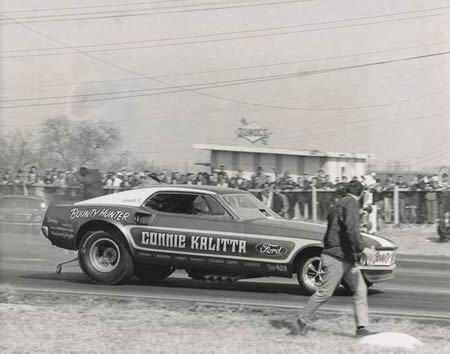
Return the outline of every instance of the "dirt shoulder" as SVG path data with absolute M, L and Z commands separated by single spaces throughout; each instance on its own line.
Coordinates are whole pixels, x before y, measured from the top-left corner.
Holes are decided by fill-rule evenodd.
M 385 236 L 396 243 L 399 247 L 398 252 L 400 254 L 430 256 L 446 256 L 450 257 L 450 242 L 439 242 L 439 238 L 437 234 L 435 225 L 429 226 L 419 226 L 415 225 L 411 226 L 391 227 L 387 226 L 382 230 L 380 231 L 380 235 Z
M 273 325 L 282 319 L 294 319 L 296 314 L 285 310 L 231 306 L 216 306 L 177 302 L 163 302 L 105 297 L 37 294 L 23 294 L 4 290 L 0 295 L 0 351 L 4 353 L 29 352 L 52 353 L 214 353 L 292 353 L 300 351 L 305 354 L 312 353 L 403 353 L 397 349 L 390 351 L 364 347 L 353 337 L 353 320 L 350 315 L 322 314 L 315 325 L 316 329 L 304 337 L 288 335 L 288 330 Z M 421 340 L 425 345 L 410 353 L 450 353 L 450 335 L 449 324 L 420 323 L 402 319 L 384 318 L 372 318 L 374 329 L 407 333 Z

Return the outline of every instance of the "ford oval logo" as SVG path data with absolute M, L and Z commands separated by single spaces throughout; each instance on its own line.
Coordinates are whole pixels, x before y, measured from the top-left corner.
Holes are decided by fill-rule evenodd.
M 285 247 L 267 242 L 263 242 L 265 243 L 258 244 L 256 247 L 257 251 L 261 254 L 268 256 L 283 256 L 287 253 L 287 249 Z

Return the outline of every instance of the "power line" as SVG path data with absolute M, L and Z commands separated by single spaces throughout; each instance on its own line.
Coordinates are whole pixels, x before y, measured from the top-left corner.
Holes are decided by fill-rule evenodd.
M 260 107 L 281 110 L 310 111 L 312 110 L 302 107 L 296 107 L 278 106 L 259 103 L 255 103 L 242 100 L 225 97 L 205 92 L 201 92 L 194 89 L 187 89 L 185 92 L 225 102 L 231 102 L 236 104 L 245 105 L 253 107 Z M 140 78 L 166 85 L 171 85 L 167 81 L 161 80 L 117 64 L 90 54 L 78 49 L 74 49 L 75 52 L 96 62 L 109 66 L 118 70 Z M 21 21 L 14 20 L 20 25 L 32 32 L 52 42 L 62 45 L 67 45 L 67 43 L 58 39 L 56 39 L 49 35 L 33 28 L 32 26 L 19 22 Z M 329 111 L 335 111 L 338 109 L 333 109 Z M 15 19 L 11 18 L 9 19 L 13 20 Z
M 363 55 L 384 53 L 392 51 L 403 50 L 414 48 L 418 48 L 424 45 L 428 46 L 449 43 L 450 41 L 439 41 L 441 42 L 429 43 L 425 43 L 420 46 L 410 46 L 394 48 L 383 50 L 369 51 L 346 55 L 334 56 L 317 58 L 313 58 L 293 61 L 288 61 L 273 63 L 255 65 L 225 68 L 213 70 L 200 71 L 172 74 L 166 74 L 151 76 L 154 78 L 162 77 L 185 76 L 197 75 L 202 74 L 217 73 L 233 71 L 247 70 L 271 67 L 277 66 L 299 64 L 299 63 L 340 59 L 345 58 L 358 57 Z M 108 80 L 97 80 L 89 81 L 86 83 L 103 83 L 118 82 L 139 80 L 143 80 L 146 78 L 124 78 L 126 79 Z M 4 98 L 0 97 L 0 101 L 10 101 L 31 100 L 34 98 Z M 37 100 L 40 98 L 35 98 L 33 99 Z
M 36 13 L 34 12 L 55 11 L 73 10 L 93 8 L 118 7 L 127 6 L 142 5 L 146 5 L 156 3 L 178 2 L 187 1 L 193 1 L 191 0 L 156 0 L 152 1 L 148 1 L 140 2 L 128 2 L 121 4 L 109 4 L 82 6 L 70 7 L 42 8 L 27 10 L 21 9 L 23 10 L 12 10 L 4 12 L 0 12 L 0 15 L 4 14 L 7 15 L 15 13 L 20 13 L 29 12 Z
M 149 7 L 125 9 L 112 9 L 100 11 L 77 12 L 56 14 L 18 16 L 14 17 L 18 20 L 27 20 L 51 18 L 51 19 L 60 18 L 64 18 L 78 16 L 82 17 L 92 15 L 98 15 L 119 14 L 123 13 L 125 16 L 129 13 L 133 14 L 140 11 L 153 10 L 174 10 L 192 8 L 201 8 L 201 6 L 218 6 L 227 4 L 232 5 L 242 5 L 250 3 L 253 1 L 259 2 L 256 0 L 230 0 L 226 1 L 222 0 L 210 0 L 197 3 L 165 6 Z M 155 3 L 166 3 L 169 1 L 157 1 L 140 5 L 147 5 Z M 90 7 L 75 7 L 71 9 L 76 10 L 86 8 Z M 288 0 L 277 0 L 282 3 Z M 110 8 L 115 6 L 111 5 Z M 120 5 L 124 7 L 124 4 Z M 3 13 L 7 15 L 9 13 Z
M 281 0 L 277 1 L 271 1 L 263 3 L 252 3 L 244 4 L 226 5 L 227 2 L 223 2 L 224 5 L 214 6 L 206 7 L 200 7 L 197 5 L 170 7 L 166 8 L 172 8 L 175 10 L 167 11 L 141 11 L 132 13 L 90 16 L 97 13 L 93 12 L 85 14 L 89 16 L 80 17 L 64 18 L 66 16 L 77 16 L 75 15 L 51 15 L 20 17 L 15 19 L 25 23 L 41 23 L 56 22 L 79 21 L 102 19 L 144 16 L 159 15 L 181 13 L 186 13 L 210 11 L 234 9 L 239 8 L 248 8 L 269 6 L 290 4 L 306 2 L 312 0 Z M 14 21 L 10 21 L 7 16 L 4 15 L 5 19 L 0 24 L 14 24 Z M 39 18 L 47 18 L 50 17 L 52 19 L 42 20 Z M 205 3 L 202 5 L 215 4 L 217 3 Z M 164 9 L 163 7 L 154 9 Z M 194 7 L 197 6 L 196 8 L 187 8 L 190 7 Z
M 183 85 L 160 88 L 104 92 L 100 93 L 65 96 L 51 96 L 36 98 L 32 98 L 10 99 L 2 100 L 4 102 L 31 100 L 58 99 L 80 97 L 80 100 L 75 100 L 55 102 L 37 103 L 18 105 L 0 106 L 1 109 L 5 109 L 44 106 L 65 104 L 74 103 L 86 103 L 100 101 L 114 100 L 139 97 L 178 93 L 193 90 L 201 90 L 251 84 L 277 80 L 282 80 L 320 74 L 361 68 L 422 59 L 446 55 L 450 54 L 450 51 L 431 53 L 422 55 L 399 58 L 354 65 L 344 66 L 325 69 L 283 74 L 260 76 L 248 78 L 232 80 L 210 82 L 204 83 Z M 109 95 L 123 95 L 124 96 L 104 97 L 96 98 L 86 101 L 85 98 Z M 130 94 L 130 93 L 142 92 L 138 94 Z
M 271 63 L 252 65 L 229 67 L 217 69 L 205 70 L 201 71 L 181 72 L 166 74 L 153 75 L 152 78 L 171 77 L 176 77 L 198 75 L 236 71 L 247 70 L 272 67 L 286 65 L 291 65 L 308 62 L 336 60 L 346 58 L 359 57 L 363 55 L 370 55 L 384 53 L 394 51 L 406 50 L 416 48 L 420 48 L 423 46 L 431 46 L 443 44 L 448 44 L 450 41 L 439 41 L 437 42 L 423 43 L 419 45 L 392 48 L 380 50 L 368 51 L 351 54 L 313 58 L 307 58 L 298 60 L 286 61 Z M 118 82 L 142 80 L 148 79 L 144 77 L 126 77 L 128 78 L 101 80 L 94 80 L 82 81 L 82 83 L 93 84 Z M 70 85 L 51 83 L 43 86 L 55 86 L 59 87 L 64 86 L 73 86 L 73 84 Z
M 64 14 L 53 14 L 25 16 L 16 16 L 15 18 L 18 20 L 28 20 L 46 18 L 63 18 L 76 16 L 93 15 L 101 15 L 123 13 L 126 15 L 131 12 L 132 13 L 141 11 L 152 10 L 173 10 L 196 7 L 199 7 L 207 5 L 223 5 L 229 3 L 233 4 L 238 4 L 244 2 L 248 3 L 253 0 L 236 0 L 232 1 L 216 0 L 205 2 L 186 4 L 166 6 L 149 7 L 125 9 L 113 9 L 100 11 L 76 12 L 68 13 Z M 73 10 L 81 9 L 87 7 L 74 7 Z M 162 1 L 164 3 L 168 1 Z M 115 6 L 109 6 L 110 8 Z
M 248 30 L 221 32 L 188 36 L 172 37 L 125 42 L 100 43 L 75 46 L 69 46 L 35 49 L 22 49 L 1 51 L 4 53 L 18 53 L 38 51 L 48 51 L 51 53 L 17 54 L 0 56 L 0 58 L 11 58 L 62 55 L 67 53 L 51 52 L 56 50 L 93 48 L 94 49 L 84 51 L 92 53 L 109 52 L 127 50 L 144 49 L 190 45 L 227 41 L 288 35 L 301 33 L 316 32 L 326 30 L 359 27 L 390 22 L 407 21 L 422 18 L 450 15 L 450 13 L 441 13 L 399 18 L 396 18 L 370 22 L 318 28 L 270 33 L 264 32 L 281 31 L 286 29 L 310 26 L 328 25 L 338 23 L 356 21 L 385 17 L 389 17 L 413 13 L 429 11 L 435 11 L 438 9 L 448 9 L 450 6 L 432 9 L 400 12 L 384 15 L 368 16 L 304 24 L 270 27 Z M 160 44 L 145 46 L 130 46 L 128 45 L 155 42 Z M 207 40 L 194 40 L 205 38 L 216 37 L 218 36 L 233 36 L 231 37 L 206 39 Z M 118 46 L 115 48 L 98 48 L 102 46 Z M 176 42 L 174 43 L 158 43 L 160 42 Z M 246 34 L 242 36 L 235 35 Z

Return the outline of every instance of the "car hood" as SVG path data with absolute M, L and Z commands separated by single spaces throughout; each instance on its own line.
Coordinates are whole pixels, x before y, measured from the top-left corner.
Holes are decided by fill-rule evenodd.
M 260 234 L 296 238 L 308 239 L 322 241 L 326 231 L 326 224 L 322 224 L 298 220 L 291 220 L 272 218 L 267 218 L 263 219 L 256 219 L 243 221 L 246 232 L 254 234 Z M 397 247 L 393 242 L 378 234 L 375 235 L 362 232 L 361 235 L 365 246 L 370 248 L 372 246 L 378 249 L 382 248 L 387 249 L 396 249 Z
M 298 238 L 312 239 L 322 241 L 326 229 L 325 225 L 314 223 L 281 219 L 273 218 L 262 218 L 243 221 L 245 231 L 249 233 Z

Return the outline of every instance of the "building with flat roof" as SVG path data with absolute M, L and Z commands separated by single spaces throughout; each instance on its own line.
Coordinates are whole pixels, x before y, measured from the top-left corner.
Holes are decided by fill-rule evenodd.
M 244 174 L 251 175 L 256 171 L 257 167 L 261 166 L 266 174 L 281 173 L 287 171 L 294 177 L 307 174 L 314 175 L 321 169 L 332 178 L 346 176 L 350 178 L 367 174 L 368 155 L 359 153 L 325 152 L 314 150 L 295 150 L 250 146 L 236 146 L 201 144 L 194 144 L 193 148 L 198 150 L 209 151 L 210 155 L 209 160 L 210 167 L 217 168 L 223 164 L 225 171 L 233 173 L 241 170 Z

